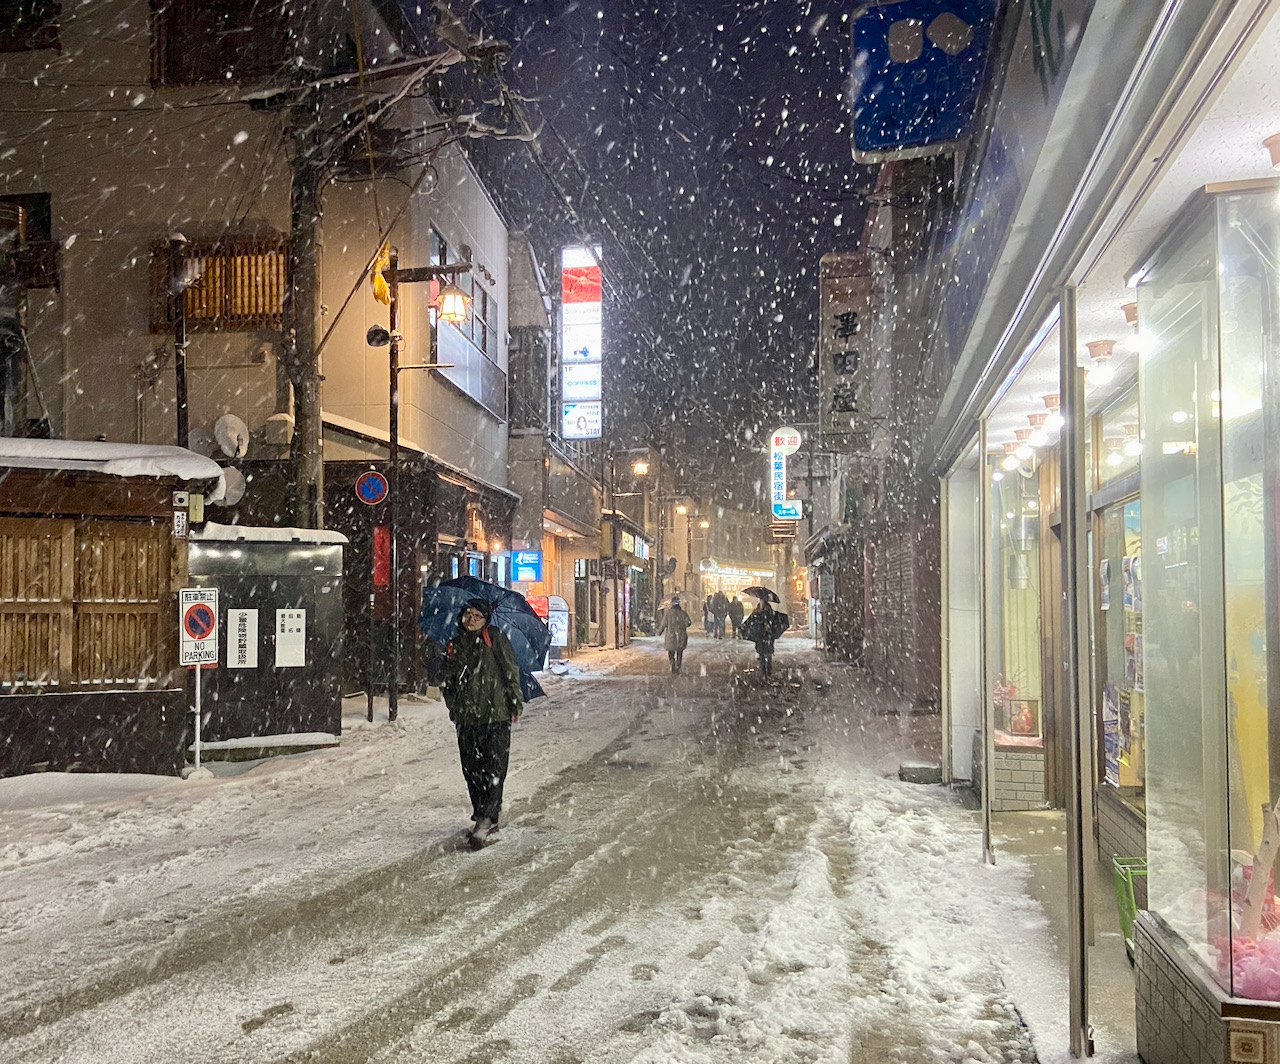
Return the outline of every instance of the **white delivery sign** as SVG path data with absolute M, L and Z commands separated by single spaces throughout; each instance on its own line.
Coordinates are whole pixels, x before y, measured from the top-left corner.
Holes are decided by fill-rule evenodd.
M 218 665 L 218 594 L 217 589 L 187 588 L 180 590 L 180 665 L 205 667 Z

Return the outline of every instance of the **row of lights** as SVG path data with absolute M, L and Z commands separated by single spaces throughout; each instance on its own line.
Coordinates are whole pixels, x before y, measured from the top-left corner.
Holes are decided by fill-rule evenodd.
M 1028 415 L 1029 428 L 1015 430 L 1016 440 L 1004 443 L 1005 458 L 1000 463 L 1003 470 L 1011 472 L 1034 457 L 1036 448 L 1048 445 L 1051 441 L 1051 433 L 1059 431 L 1065 422 L 1059 411 L 1060 397 L 1055 393 L 1041 397 L 1047 410 Z M 993 480 L 1003 480 L 1003 474 L 998 469 L 993 475 Z
M 1028 415 L 1031 428 L 1015 430 L 1015 440 L 1004 443 L 1005 457 L 1000 464 L 1003 470 L 1011 472 L 1034 457 L 1035 448 L 1046 446 L 1050 441 L 1050 433 L 1059 430 L 1064 422 L 1059 410 L 1059 395 L 1053 394 L 1042 397 L 1048 412 Z M 1114 381 L 1115 371 L 1111 363 L 1118 341 L 1111 339 L 1089 341 L 1085 345 L 1088 352 L 1090 367 L 1086 375 L 1086 382 L 1092 387 L 1104 387 Z M 1121 464 L 1124 455 L 1133 456 L 1140 452 L 1141 447 L 1135 426 L 1131 439 L 1118 441 L 1114 455 L 1109 455 L 1108 462 L 1113 465 Z M 1132 300 L 1120 306 L 1127 326 L 1136 331 L 1138 319 L 1138 304 Z M 1004 476 L 998 469 L 992 477 L 999 482 Z

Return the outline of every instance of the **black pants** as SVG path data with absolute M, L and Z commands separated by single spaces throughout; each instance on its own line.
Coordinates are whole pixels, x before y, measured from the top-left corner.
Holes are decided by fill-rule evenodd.
M 474 820 L 486 818 L 497 825 L 502 804 L 504 782 L 508 769 L 511 733 L 510 721 L 486 724 L 457 724 L 457 735 L 462 769 L 472 803 Z
M 667 652 L 673 674 L 679 672 L 682 665 L 682 660 L 684 648 Z

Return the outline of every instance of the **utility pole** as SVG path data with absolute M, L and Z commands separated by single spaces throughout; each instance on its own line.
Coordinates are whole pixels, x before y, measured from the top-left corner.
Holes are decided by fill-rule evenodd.
M 186 359 L 187 341 L 185 307 L 187 283 L 186 248 L 186 239 L 181 233 L 172 233 L 169 240 L 170 262 L 169 267 L 170 302 L 173 327 L 173 335 L 176 405 L 176 426 L 177 446 L 184 448 L 189 447 L 189 407 Z
M 321 216 L 320 185 L 323 167 L 320 119 L 320 89 L 311 87 L 291 110 L 292 174 L 290 193 L 290 232 L 288 248 L 288 304 L 285 319 L 285 362 L 294 393 L 294 430 L 290 448 L 292 521 L 299 527 L 324 527 L 321 404 L 316 335 L 319 287 L 318 230 Z

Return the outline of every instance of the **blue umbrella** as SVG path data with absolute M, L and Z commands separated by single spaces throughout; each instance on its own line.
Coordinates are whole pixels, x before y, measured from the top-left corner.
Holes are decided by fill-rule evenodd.
M 472 577 L 461 577 L 424 588 L 419 623 L 425 635 L 443 646 L 457 634 L 461 611 L 468 600 L 478 598 L 488 601 L 493 607 L 491 622 L 506 635 L 512 646 L 519 671 L 523 698 L 527 702 L 545 693 L 532 673 L 541 669 L 551 643 L 551 634 L 546 622 L 535 613 L 522 594 Z

